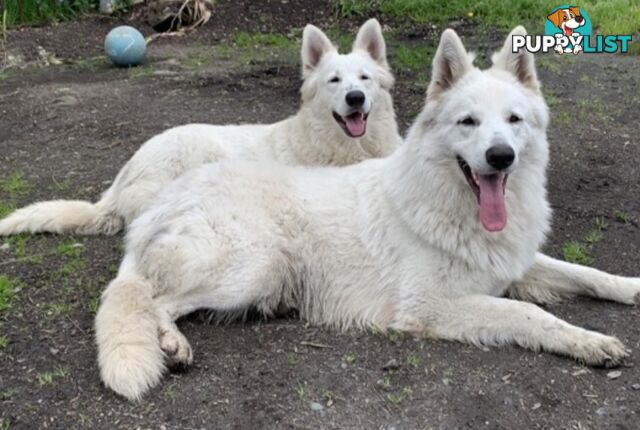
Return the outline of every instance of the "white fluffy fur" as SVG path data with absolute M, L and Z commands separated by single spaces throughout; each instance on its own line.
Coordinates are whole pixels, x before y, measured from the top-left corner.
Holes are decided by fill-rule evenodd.
M 114 234 L 130 223 L 167 184 L 188 170 L 209 162 L 232 159 L 243 160 L 272 160 L 282 164 L 315 166 L 328 165 L 340 166 L 356 163 L 368 158 L 387 156 L 402 142 L 397 129 L 390 90 L 394 82 L 386 60 L 385 43 L 379 23 L 374 18 L 362 25 L 350 54 L 340 55 L 322 31 L 311 25 L 305 27 L 301 54 L 303 65 L 302 107 L 295 116 L 271 125 L 233 125 L 221 126 L 194 124 L 172 128 L 152 138 L 143 145 L 121 170 L 112 185 L 97 203 L 60 200 L 36 203 L 17 211 L 0 221 L 0 236 L 28 232 L 44 232 L 90 234 Z M 369 113 L 368 130 L 361 138 L 348 137 L 333 117 L 332 111 L 344 116 L 350 113 L 344 97 L 351 90 L 362 90 L 366 97 L 364 111 Z M 340 83 L 329 83 L 332 76 L 340 76 Z
M 391 156 L 343 168 L 287 168 L 273 164 L 224 163 L 202 166 L 171 184 L 145 213 L 134 221 L 127 236 L 126 255 L 116 279 L 107 287 L 96 323 L 100 366 L 104 383 L 129 399 L 137 399 L 157 381 L 164 368 L 163 356 L 173 362 L 190 363 L 192 349 L 172 321 L 200 307 L 235 313 L 253 306 L 268 316 L 283 307 L 296 307 L 305 320 L 342 329 L 354 326 L 397 330 L 475 344 L 496 345 L 511 343 L 571 356 L 592 365 L 617 365 L 628 353 L 618 339 L 570 325 L 530 303 L 502 298 L 508 292 L 543 302 L 549 297 L 582 293 L 631 304 L 640 290 L 639 278 L 624 278 L 554 260 L 537 253 L 549 228 L 550 213 L 545 189 L 548 148 L 546 139 L 547 109 L 540 90 L 528 80 L 535 74 L 532 58 L 512 58 L 508 43 L 495 58 L 497 65 L 484 72 L 473 68 L 455 32 L 445 31 L 434 63 L 431 92 L 425 107 L 411 128 L 405 143 Z M 482 155 L 496 134 L 511 145 L 518 154 L 506 187 L 508 222 L 503 232 L 488 233 L 479 221 L 477 201 L 457 163 L 456 156 L 463 155 L 475 171 L 486 169 Z M 457 120 L 471 114 L 479 120 L 477 128 L 457 124 Z M 507 120 L 514 111 L 523 119 L 515 125 Z M 160 335 L 151 328 L 156 323 Z

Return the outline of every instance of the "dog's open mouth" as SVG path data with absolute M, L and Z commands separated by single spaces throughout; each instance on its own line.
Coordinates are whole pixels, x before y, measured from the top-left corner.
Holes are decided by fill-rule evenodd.
M 507 216 L 505 196 L 506 185 L 508 174 L 500 172 L 484 175 L 474 173 L 464 159 L 458 156 L 457 161 L 466 179 L 477 198 L 479 206 L 479 212 L 480 220 L 485 229 L 491 232 L 499 232 L 505 228 L 507 221 Z
M 368 115 L 358 111 L 350 114 L 344 117 L 333 111 L 333 116 L 338 123 L 342 128 L 348 136 L 356 138 L 365 135 L 366 129 Z

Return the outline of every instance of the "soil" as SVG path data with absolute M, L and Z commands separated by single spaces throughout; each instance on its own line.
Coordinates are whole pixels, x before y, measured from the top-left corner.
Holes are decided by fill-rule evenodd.
M 97 297 L 113 275 L 122 254 L 122 237 L 71 237 L 39 234 L 0 242 L 0 272 L 20 283 L 10 309 L 0 314 L 0 332 L 9 342 L 0 352 L 0 428 L 23 429 L 119 428 L 190 429 L 213 428 L 362 428 L 371 429 L 474 428 L 637 429 L 640 418 L 640 365 L 639 308 L 581 298 L 548 307 L 550 311 L 574 324 L 617 336 L 633 351 L 631 363 L 614 379 L 609 370 L 586 368 L 569 359 L 514 347 L 482 349 L 462 344 L 360 332 L 338 333 L 290 318 L 212 326 L 201 313 L 186 318 L 178 324 L 194 348 L 195 364 L 186 371 L 170 374 L 138 404 L 129 403 L 103 387 L 98 375 L 92 325 Z M 181 67 L 181 55 L 188 47 L 219 44 L 233 30 L 281 32 L 285 34 L 308 23 L 356 29 L 358 20 L 338 20 L 329 1 L 313 2 L 277 1 L 259 2 L 218 0 L 214 17 L 203 29 L 182 38 L 160 38 L 150 46 L 149 63 L 141 72 L 112 68 L 103 61 L 81 62 L 101 55 L 103 35 L 116 24 L 130 22 L 149 32 L 135 14 L 117 18 L 91 17 L 75 22 L 9 31 L 7 50 L 28 62 L 38 60 L 37 45 L 70 64 L 10 69 L 0 81 L 0 180 L 20 171 L 28 186 L 0 190 L 0 200 L 20 206 L 40 199 L 61 198 L 96 199 L 131 155 L 148 138 L 169 127 L 190 122 L 228 123 L 277 121 L 295 112 L 299 104 L 299 64 L 275 58 L 246 64 L 209 62 L 196 69 Z M 627 275 L 637 275 L 640 258 L 640 96 L 640 58 L 631 56 L 581 55 L 573 58 L 539 57 L 539 74 L 551 107 L 549 195 L 555 214 L 546 252 L 561 259 L 563 243 L 574 240 L 585 244 L 596 268 Z M 404 130 L 422 105 L 428 66 L 424 71 L 399 73 L 394 95 L 400 123 Z M 499 46 L 503 33 L 453 22 L 461 30 L 466 43 L 486 55 Z M 435 46 L 434 32 L 408 25 L 394 30 L 398 40 Z M 584 239 L 596 226 L 596 217 L 607 223 L 597 242 L 589 246 Z M 61 251 L 60 244 L 80 244 L 78 254 Z

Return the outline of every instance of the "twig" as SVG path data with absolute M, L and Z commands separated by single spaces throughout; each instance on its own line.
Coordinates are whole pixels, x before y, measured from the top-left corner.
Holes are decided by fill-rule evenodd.
M 306 341 L 301 341 L 300 344 L 306 346 L 317 348 L 333 348 L 332 346 L 324 344 Z

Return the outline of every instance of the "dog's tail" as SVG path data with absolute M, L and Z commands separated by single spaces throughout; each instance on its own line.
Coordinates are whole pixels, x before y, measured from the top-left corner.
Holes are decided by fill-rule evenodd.
M 95 325 L 98 350 L 98 360 L 102 379 L 106 386 L 132 401 L 139 400 L 144 393 L 159 382 L 166 368 L 164 361 L 164 354 L 160 346 L 158 335 L 159 319 L 152 301 L 152 285 L 149 280 L 132 274 L 118 276 L 108 287 L 103 294 Z
M 0 221 L 0 236 L 5 236 L 27 232 L 34 233 L 43 232 L 85 234 L 89 235 L 98 234 L 115 234 L 123 228 L 124 224 L 123 218 L 115 212 L 115 201 L 111 188 L 105 194 L 101 200 L 94 204 L 86 201 L 70 200 L 59 200 L 38 202 L 17 210 Z

